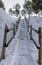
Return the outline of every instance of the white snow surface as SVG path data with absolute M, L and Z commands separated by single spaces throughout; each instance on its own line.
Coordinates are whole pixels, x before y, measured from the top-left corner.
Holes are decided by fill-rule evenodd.
M 9 64 L 10 65 L 24 65 L 22 64 L 27 65 L 38 65 L 37 56 L 38 58 L 38 51 L 32 41 L 30 41 L 29 36 L 27 29 L 26 24 L 23 18 L 20 22 L 17 33 L 16 34 L 15 39 L 13 39 L 9 46 L 6 50 L 6 57 L 4 61 L 3 59 L 0 63 L 1 63 L 0 65 L 2 65 L 2 64 L 5 65 Z
M 38 65 L 38 51 L 33 42 L 29 40 L 31 39 L 30 38 L 27 27 L 26 22 L 24 19 L 21 19 L 19 24 L 17 32 L 14 39 L 13 39 L 9 45 L 6 49 L 5 56 L 6 54 L 6 58 L 0 61 L 0 65 Z M 11 25 L 12 27 L 11 22 L 12 24 L 16 21 L 15 19 L 13 23 L 12 20 L 7 14 L 6 16 L 6 14 L 1 8 L 0 11 L 0 54 L 2 49 L 2 43 L 3 45 L 2 41 L 3 43 L 4 29 L 6 23 L 10 29 Z M 42 22 L 42 18 L 38 17 L 38 18 L 33 16 L 31 16 L 30 24 L 32 24 L 35 29 L 39 29 L 37 28 L 41 26 L 42 28 L 42 24 L 41 20 Z M 34 32 L 32 33 L 35 34 L 35 35 L 33 35 L 33 38 L 34 36 L 36 40 L 38 43 L 37 39 L 38 41 L 38 36 L 39 35 L 35 36 L 36 35 Z M 10 37 L 11 36 L 11 32 L 9 36 Z M 38 20 L 39 19 L 39 23 L 37 22 Z M 3 11 L 3 15 L 2 13 Z M 8 17 L 9 17 L 9 18 L 8 19 Z M 9 22 L 6 22 L 7 21 Z M 1 39 L 1 37 L 2 37 L 2 38 Z
M 14 24 L 15 24 L 18 19 L 15 17 L 14 19 L 10 18 L 10 17 L 1 7 L 0 10 L 0 22 L 3 23 L 7 24 L 10 29 L 13 25 Z
M 17 20 L 17 18 L 15 18 L 14 20 L 10 18 L 9 15 L 2 8 L 0 8 L 0 56 L 1 56 L 1 52 L 2 52 L 2 46 L 3 46 L 4 30 L 5 30 L 5 24 L 7 24 L 8 27 L 10 29 L 11 27 L 13 27 L 13 24 L 15 24 Z M 8 36 L 7 37 L 9 37 L 10 36 L 11 37 L 12 36 L 12 33 L 8 33 Z M 7 38 L 10 39 L 10 38 Z M 10 22 L 10 23 L 9 23 Z M 13 31 L 12 31 L 13 32 Z M 11 36 L 10 35 L 11 35 Z

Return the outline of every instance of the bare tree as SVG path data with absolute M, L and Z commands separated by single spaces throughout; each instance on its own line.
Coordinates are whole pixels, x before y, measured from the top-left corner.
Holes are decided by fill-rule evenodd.
M 11 15 L 13 15 L 13 11 L 11 7 L 9 10 L 9 15 L 13 16 Z

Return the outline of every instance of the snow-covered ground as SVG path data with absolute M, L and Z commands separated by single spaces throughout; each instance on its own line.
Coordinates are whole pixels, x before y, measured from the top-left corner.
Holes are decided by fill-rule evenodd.
M 15 24 L 17 20 L 17 18 L 13 19 L 11 19 L 7 13 L 1 8 L 0 9 L 0 57 L 1 55 L 2 47 L 3 43 L 4 33 L 5 28 L 5 24 L 7 24 L 9 29 L 14 25 L 12 24 Z M 11 38 L 12 35 L 11 32 L 9 33 Z
M 16 17 L 12 19 L 13 18 L 9 18 L 11 17 L 1 8 L 0 9 L 0 23 L 3 23 L 7 24 L 9 28 L 15 23 L 17 23 L 15 22 L 19 19 L 17 18 Z
M 6 58 L 3 60 L 0 61 L 0 65 L 7 65 L 8 64 L 8 65 L 38 65 L 38 49 L 35 47 L 35 45 L 34 45 L 32 40 L 30 41 L 30 37 L 27 28 L 25 19 L 21 19 L 18 27 L 17 33 L 16 33 L 15 38 L 11 42 L 8 47 L 6 48 L 6 52 L 5 52 Z M 3 44 L 4 28 L 6 23 L 10 29 L 14 22 L 15 23 L 16 20 L 18 19 L 12 21 L 12 19 L 8 15 L 6 15 L 6 13 L 2 9 L 0 9 L 0 13 L 1 15 L 0 15 L 0 34 L 1 36 L 0 36 L 0 54 L 2 49 L 2 44 Z M 35 29 L 38 29 L 38 27 L 40 27 L 41 26 L 42 27 L 42 18 L 39 17 L 33 16 L 30 17 L 31 20 L 30 20 L 30 24 L 32 24 Z M 38 35 L 35 34 L 33 31 L 33 37 L 36 39 L 37 42 L 39 42 L 37 41 L 38 40 Z M 10 36 L 12 35 L 11 32 L 9 36 L 10 39 Z M 39 21 L 38 23 L 37 21 Z M 3 11 L 3 14 L 2 14 Z M 6 22 L 6 21 L 8 21 Z M 1 25 L 1 24 L 3 24 Z M 35 36 L 35 35 L 37 35 Z M 3 22 L 2 21 L 3 21 Z M 2 29 L 1 29 L 2 28 Z M 35 34 L 35 35 L 34 35 Z M 2 38 L 1 38 L 2 37 Z
M 29 36 L 26 25 L 26 23 L 23 18 L 20 22 L 18 30 L 16 34 L 15 39 L 13 39 L 9 46 L 6 50 L 6 57 L 4 61 L 3 59 L 0 63 L 4 65 L 8 65 L 6 64 L 13 65 L 24 65 L 22 64 L 27 65 L 39 65 L 36 63 L 38 63 L 37 59 L 38 57 L 38 51 L 32 41 L 30 41 Z M 32 43 L 32 44 L 31 45 L 31 43 Z

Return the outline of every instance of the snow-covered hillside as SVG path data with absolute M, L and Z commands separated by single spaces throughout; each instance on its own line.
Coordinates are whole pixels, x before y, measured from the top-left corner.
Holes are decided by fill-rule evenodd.
M 15 23 L 17 22 L 15 21 L 19 20 L 15 17 L 14 19 L 10 18 L 10 17 L 1 7 L 0 10 L 0 23 L 4 23 L 8 25 L 9 27 L 13 25 Z
M 21 19 L 18 27 L 17 33 L 16 33 L 15 38 L 12 39 L 11 43 L 9 44 L 9 46 L 6 48 L 6 52 L 5 52 L 5 59 L 3 59 L 0 61 L 0 65 L 38 65 L 38 49 L 36 48 L 32 40 L 30 41 L 30 37 L 28 32 L 27 25 L 26 25 L 26 22 L 25 19 Z M 8 25 L 8 28 L 11 28 L 14 22 L 15 23 L 17 19 L 12 20 L 5 12 L 3 9 L 0 9 L 0 54 L 2 49 L 2 44 L 3 44 L 2 42 L 3 42 L 4 28 L 6 23 Z M 38 29 L 39 26 L 42 26 L 42 22 L 41 21 L 42 21 L 42 18 L 33 16 L 30 17 L 30 25 L 32 24 L 35 29 Z M 36 38 L 36 41 L 39 42 L 37 41 L 38 40 L 37 38 L 38 38 L 38 35 L 35 34 L 34 31 L 33 34 L 34 36 L 33 37 Z M 10 39 L 10 36 L 12 35 L 12 33 L 10 33 L 10 35 L 8 35 Z M 39 21 L 38 23 L 37 21 Z M 2 13 L 3 12 L 3 14 Z M 34 34 L 35 34 L 35 35 Z M 35 36 L 36 35 L 36 36 Z M 1 38 L 2 37 L 2 38 Z

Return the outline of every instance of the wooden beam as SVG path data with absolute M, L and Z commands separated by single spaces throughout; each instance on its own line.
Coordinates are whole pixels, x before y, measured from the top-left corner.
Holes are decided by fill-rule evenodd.
M 39 27 L 39 42 L 40 46 L 39 53 L 39 61 L 38 59 L 39 64 L 42 64 L 42 27 Z

